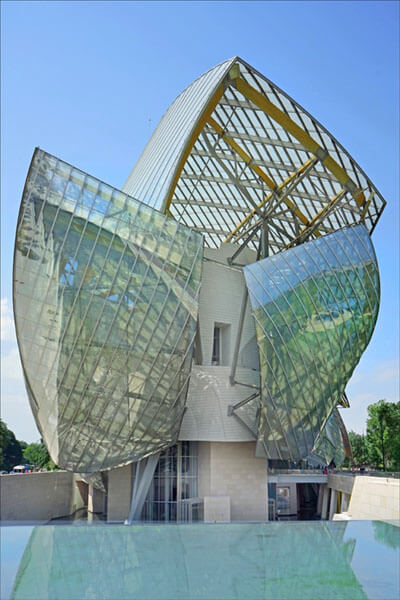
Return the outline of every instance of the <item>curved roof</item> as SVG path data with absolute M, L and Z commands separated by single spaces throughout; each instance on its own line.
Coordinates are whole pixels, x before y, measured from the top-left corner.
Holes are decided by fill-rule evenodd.
M 261 239 L 264 244 L 262 255 L 275 253 L 310 237 L 318 237 L 349 225 L 363 222 L 371 234 L 386 203 L 371 181 L 352 158 L 326 129 L 289 96 L 240 58 L 235 57 L 218 65 L 197 79 L 179 95 L 164 115 L 124 186 L 125 192 L 169 214 L 179 221 L 203 233 L 208 247 L 219 247 L 223 241 L 232 241 L 259 250 Z

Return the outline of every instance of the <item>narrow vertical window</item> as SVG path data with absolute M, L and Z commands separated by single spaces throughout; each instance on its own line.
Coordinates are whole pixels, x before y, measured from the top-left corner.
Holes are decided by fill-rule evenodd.
M 214 327 L 213 341 L 212 364 L 213 365 L 220 365 L 221 357 L 220 355 L 221 351 L 221 328 L 217 326 Z

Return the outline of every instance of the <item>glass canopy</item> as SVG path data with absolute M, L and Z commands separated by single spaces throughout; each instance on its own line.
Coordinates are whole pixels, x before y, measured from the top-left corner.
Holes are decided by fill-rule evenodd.
M 268 254 L 279 252 L 295 241 L 328 234 L 342 227 L 364 222 L 368 232 L 372 232 L 385 206 L 385 201 L 371 181 L 336 139 L 309 113 L 277 86 L 238 56 L 216 66 L 198 78 L 183 91 L 167 110 L 122 189 L 135 197 L 170 214 L 179 221 L 203 233 L 206 245 L 218 248 L 223 241 L 231 241 L 258 250 L 261 242 L 268 248 Z

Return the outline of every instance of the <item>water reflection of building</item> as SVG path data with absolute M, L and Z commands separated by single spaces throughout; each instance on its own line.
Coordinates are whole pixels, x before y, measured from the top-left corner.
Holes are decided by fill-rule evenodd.
M 144 598 L 148 599 L 193 598 L 305 598 L 307 589 L 315 597 L 334 597 L 363 599 L 367 597 L 354 574 L 351 565 L 356 539 L 344 540 L 347 523 L 320 523 L 214 525 L 205 527 L 194 525 L 161 528 L 156 526 L 128 528 L 121 526 L 48 526 L 34 528 L 19 567 L 13 594 L 13 600 L 97 598 Z
M 18 223 L 14 272 L 14 300 L 18 340 L 30 402 L 39 429 L 56 463 L 79 474 L 98 489 L 107 490 L 108 519 L 190 519 L 205 515 L 207 519 L 260 520 L 268 518 L 268 463 L 288 467 L 307 460 L 315 466 L 333 461 L 338 465 L 351 450 L 337 406 L 347 406 L 345 387 L 373 332 L 379 304 L 379 275 L 370 236 L 386 204 L 370 180 L 333 137 L 292 99 L 241 59 L 234 58 L 215 67 L 192 83 L 168 109 L 121 192 L 39 149 L 35 152 L 26 182 Z M 297 490 L 299 497 L 312 497 L 312 487 Z M 309 485 L 300 477 L 295 485 Z

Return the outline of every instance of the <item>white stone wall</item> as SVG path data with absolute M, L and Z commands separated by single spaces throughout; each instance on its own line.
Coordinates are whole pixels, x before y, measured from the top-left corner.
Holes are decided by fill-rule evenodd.
M 199 496 L 219 497 L 224 496 L 230 498 L 231 521 L 244 521 L 259 520 L 263 521 L 267 519 L 267 464 L 265 459 L 255 457 L 255 442 L 227 443 L 209 442 L 199 442 Z
M 83 506 L 82 499 L 75 483 L 77 478 L 73 473 L 65 471 L 4 475 L 0 476 L 0 521 L 45 521 L 59 517 L 67 516 Z
M 203 357 L 202 365 L 211 365 L 213 341 L 214 323 L 230 326 L 229 347 L 223 354 L 223 362 L 226 367 L 231 364 L 239 323 L 243 295 L 246 289 L 242 269 L 228 266 L 226 258 L 233 253 L 235 249 L 234 245 L 227 244 L 218 250 L 206 249 L 199 303 L 199 318 L 201 345 Z M 248 303 L 243 327 L 241 343 L 241 349 L 255 336 L 254 324 Z M 242 253 L 238 259 L 252 258 Z
M 132 480 L 132 465 L 126 465 L 126 466 L 110 470 L 108 474 L 108 488 L 107 511 L 107 521 L 123 521 L 128 518 L 131 500 Z
M 218 250 L 206 249 L 199 305 L 199 329 L 202 357 L 202 365 L 193 365 L 187 399 L 187 409 L 182 422 L 179 440 L 232 441 L 246 442 L 254 439 L 248 429 L 233 416 L 228 416 L 228 406 L 236 404 L 252 394 L 253 390 L 248 387 L 231 384 L 229 379 L 239 324 L 245 286 L 245 282 L 242 270 L 227 263 L 227 257 L 233 254 L 236 247 L 230 244 L 225 244 Z M 254 323 L 248 301 L 244 320 L 240 346 L 238 367 L 235 376 L 236 380 L 253 385 L 259 385 L 259 374 L 254 357 L 258 357 Z M 213 333 L 215 325 L 223 326 L 221 349 L 223 365 L 212 366 Z M 237 259 L 244 263 L 254 260 L 254 253 L 246 249 Z
M 380 477 L 356 476 L 347 512 L 348 516 L 352 519 L 361 520 L 400 520 L 400 479 Z

